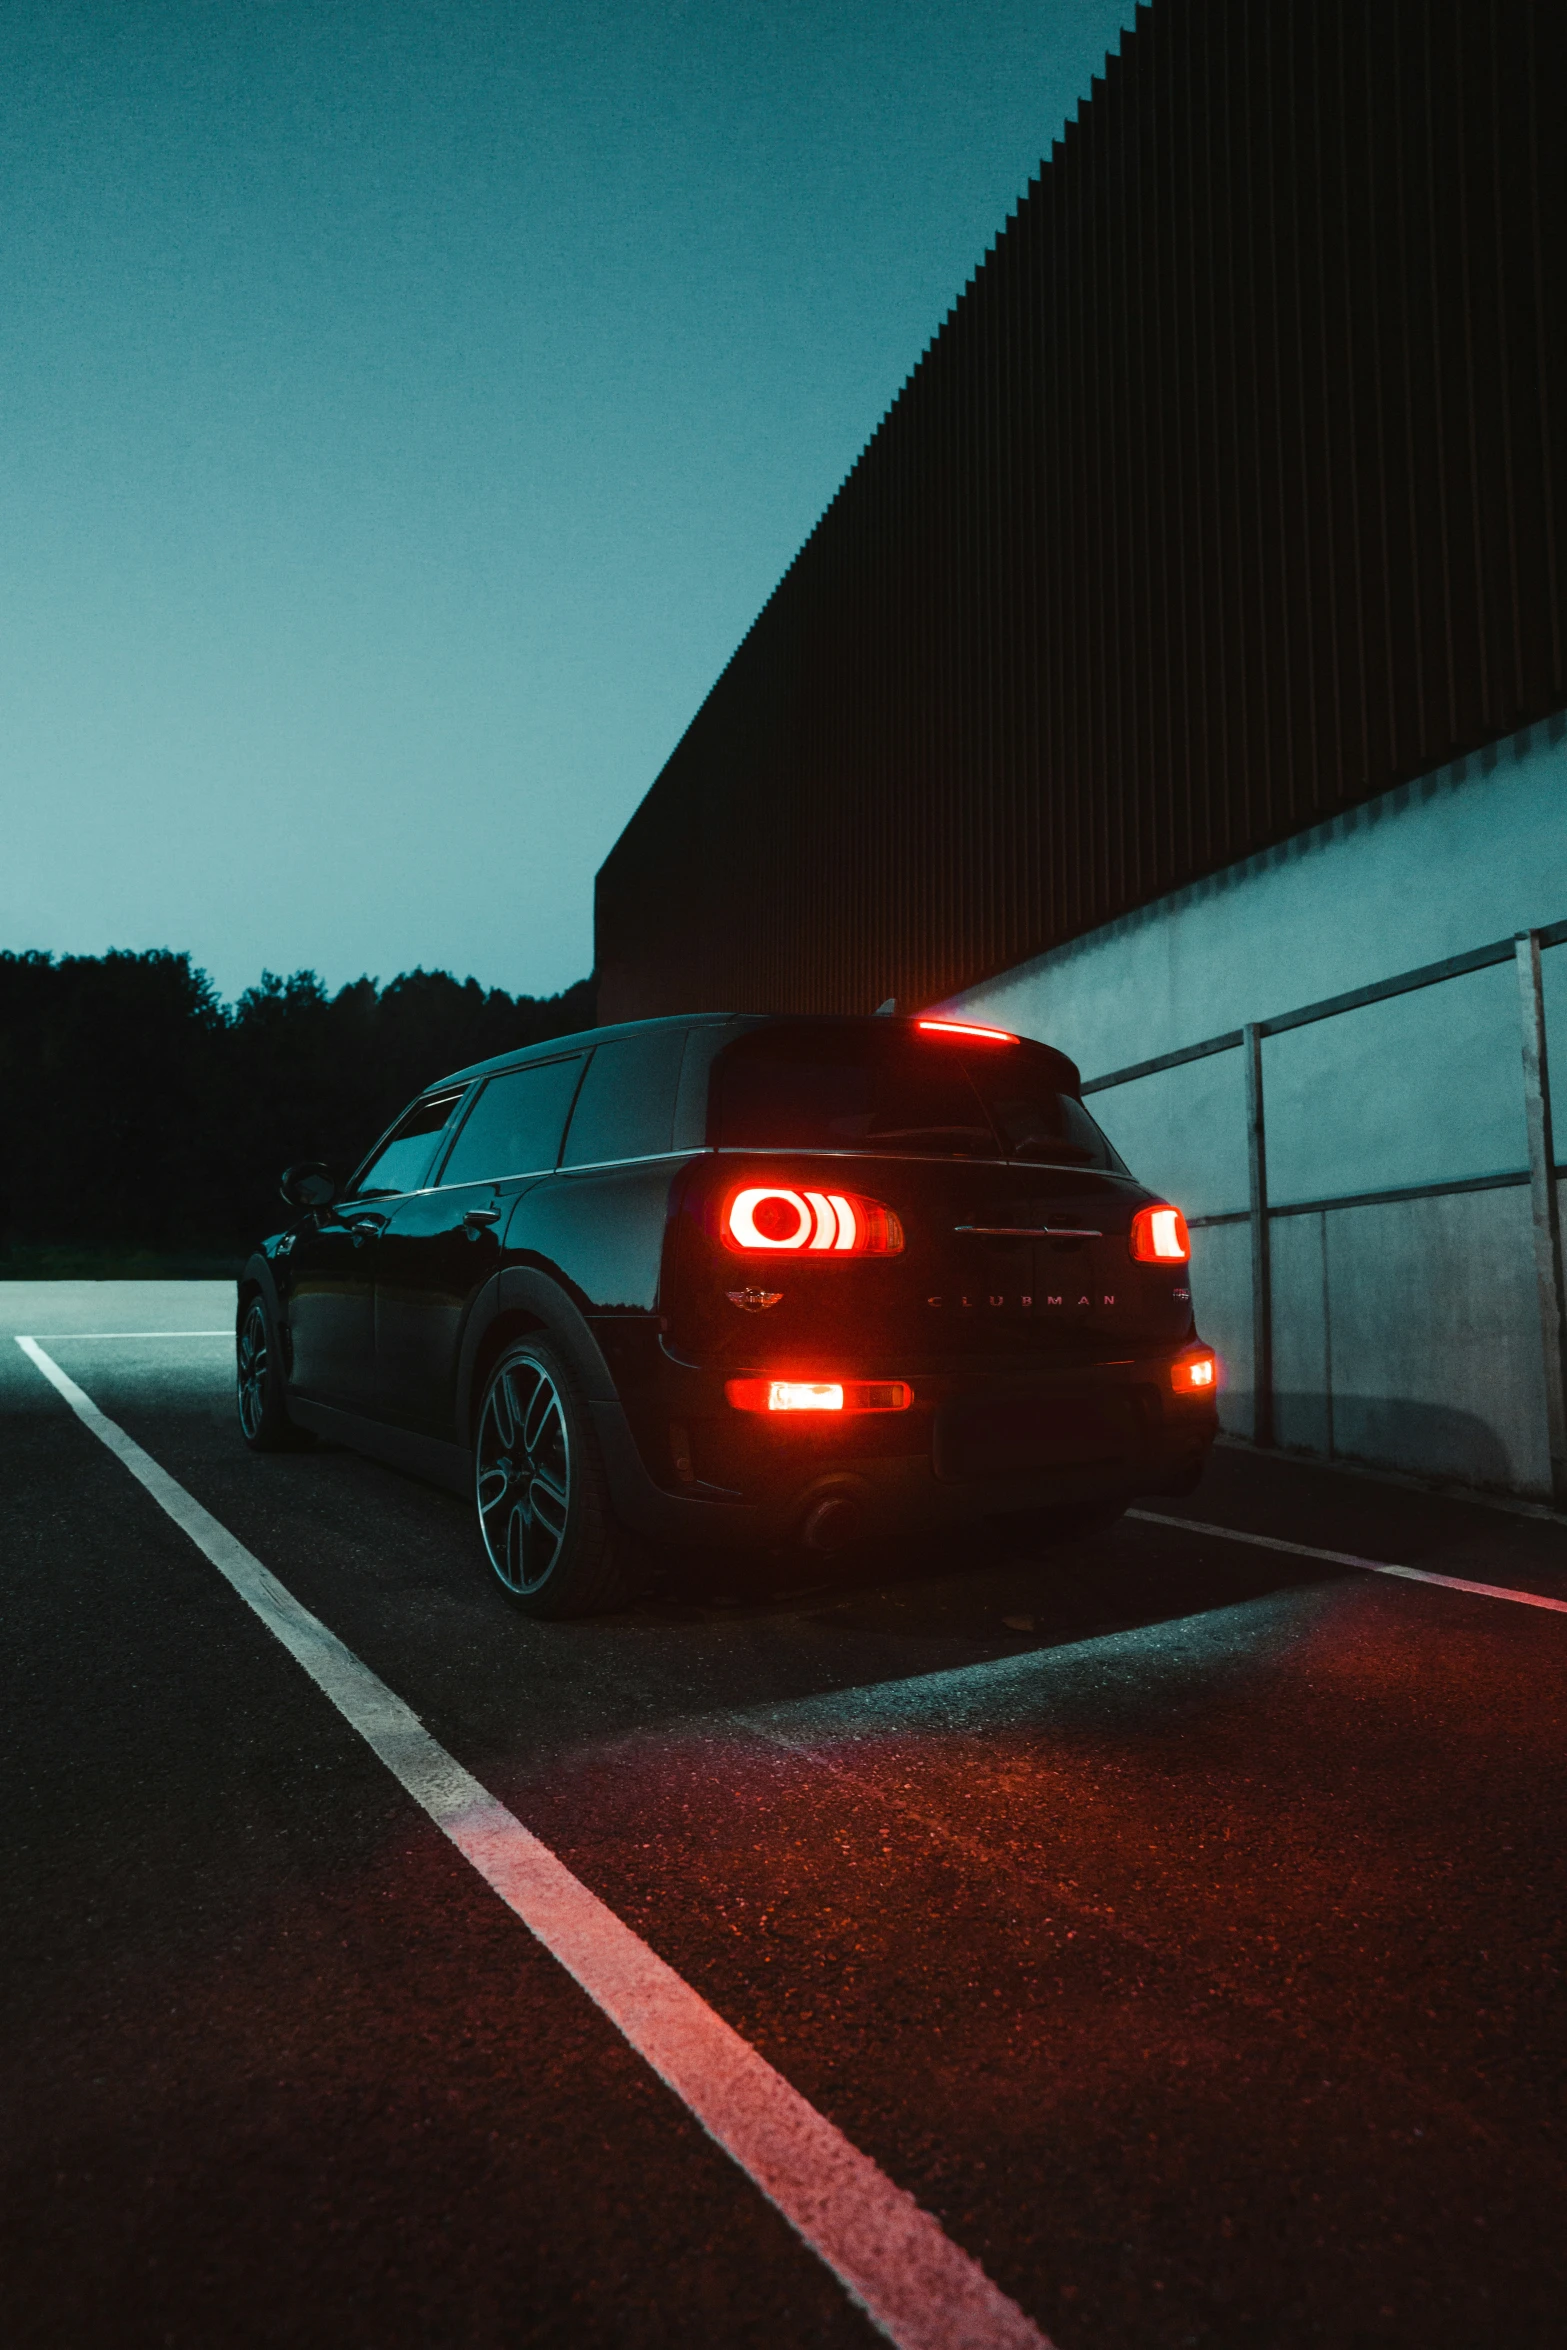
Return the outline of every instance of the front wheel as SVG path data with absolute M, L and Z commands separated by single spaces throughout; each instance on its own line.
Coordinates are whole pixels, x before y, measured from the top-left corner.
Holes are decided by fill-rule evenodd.
M 511 1602 L 533 1617 L 557 1619 L 598 1613 L 618 1605 L 628 1590 L 628 1538 L 614 1518 L 598 1443 L 579 1384 L 563 1356 L 545 1340 L 526 1339 L 507 1349 L 489 1375 L 480 1409 L 475 1454 L 475 1495 L 480 1534 L 491 1565 Z

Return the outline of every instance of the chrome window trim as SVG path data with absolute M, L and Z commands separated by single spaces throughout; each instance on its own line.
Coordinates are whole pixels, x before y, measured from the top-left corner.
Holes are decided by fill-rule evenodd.
M 582 1162 L 569 1165 L 560 1162 L 550 1171 L 563 1175 L 573 1175 L 627 1166 L 647 1165 L 676 1160 L 684 1161 L 711 1152 L 713 1146 L 703 1145 L 593 1162 Z

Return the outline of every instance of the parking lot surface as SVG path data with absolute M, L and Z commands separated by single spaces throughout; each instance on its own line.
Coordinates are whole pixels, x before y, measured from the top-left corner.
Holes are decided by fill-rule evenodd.
M 426 1734 L 786 2083 L 995 2292 L 990 2316 L 931 2318 L 925 2340 L 1000 2340 L 1006 2311 L 1056 2347 L 1559 2344 L 1564 2300 L 1562 1735 L 1567 1725 L 1567 1525 L 1228 1447 L 1197 1494 L 1039 1564 L 993 1550 L 878 1561 L 873 1570 L 689 1568 L 618 1617 L 542 1626 L 508 1611 L 458 1499 L 338 1450 L 252 1457 L 232 1426 L 232 1291 L 207 1283 L 10 1283 L 0 1288 L 6 1770 L 6 2334 L 24 2344 L 850 2344 L 917 2337 L 864 2301 L 547 1947 L 17 1340 L 21 1333 L 413 1714 Z

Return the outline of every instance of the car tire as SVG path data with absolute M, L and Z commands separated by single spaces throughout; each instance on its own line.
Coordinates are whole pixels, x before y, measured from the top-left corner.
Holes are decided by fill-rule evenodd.
M 236 1404 L 242 1439 L 251 1450 L 262 1453 L 301 1449 L 308 1440 L 293 1424 L 286 1409 L 281 1368 L 281 1352 L 273 1319 L 263 1297 L 258 1292 L 246 1301 L 236 1331 Z
M 1017 1556 L 1042 1557 L 1072 1544 L 1091 1543 L 1104 1539 L 1123 1520 L 1128 1504 L 1111 1502 L 1008 1514 L 997 1522 L 1000 1531 L 1006 1536 Z
M 475 1500 L 481 1541 L 492 1568 L 511 1603 L 534 1618 L 555 1620 L 603 1613 L 622 1603 L 631 1588 L 633 1541 L 614 1517 L 601 1451 L 579 1380 L 561 1350 L 544 1337 L 529 1337 L 508 1347 L 488 1374 L 478 1415 L 475 1449 Z

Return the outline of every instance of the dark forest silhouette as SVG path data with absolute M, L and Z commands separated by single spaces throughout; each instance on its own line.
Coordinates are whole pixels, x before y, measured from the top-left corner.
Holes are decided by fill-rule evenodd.
M 381 987 L 366 977 L 330 994 L 312 971 L 283 978 L 269 972 L 228 1007 L 187 954 L 161 950 L 88 956 L 0 953 L 0 1085 L 7 1147 L 0 1155 L 0 1271 L 114 1270 L 114 1260 L 139 1257 L 229 1259 L 286 1218 L 276 1185 L 283 1166 L 301 1158 L 323 1159 L 341 1180 L 417 1089 L 433 1078 L 487 1056 L 593 1025 L 594 983 L 585 980 L 552 998 L 518 997 L 440 972 L 411 971 Z

